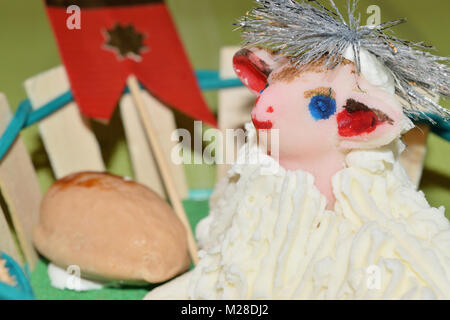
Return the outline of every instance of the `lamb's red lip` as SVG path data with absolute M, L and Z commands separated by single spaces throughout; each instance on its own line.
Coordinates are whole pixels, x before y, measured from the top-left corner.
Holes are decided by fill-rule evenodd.
M 351 137 L 370 133 L 374 131 L 376 127 L 385 123 L 392 125 L 395 122 L 385 113 L 378 109 L 368 107 L 367 105 L 352 98 L 348 98 L 343 108 L 344 110 L 337 114 L 336 118 L 338 126 L 338 132 L 340 136 L 347 137 Z
M 261 121 L 257 120 L 255 116 L 252 116 L 252 121 L 256 129 L 271 129 L 273 125 L 271 121 L 269 120 Z
M 351 112 L 351 113 L 344 109 L 344 110 L 337 115 L 338 131 L 339 135 L 345 137 L 351 137 L 370 133 L 375 130 L 377 126 L 383 123 L 377 119 L 376 114 L 372 111 L 361 111 Z

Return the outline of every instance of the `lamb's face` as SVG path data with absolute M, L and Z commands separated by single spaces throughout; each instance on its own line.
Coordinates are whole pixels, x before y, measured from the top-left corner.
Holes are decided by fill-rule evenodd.
M 286 59 L 269 56 L 264 50 L 245 50 L 235 55 L 234 63 L 237 74 L 258 97 L 252 113 L 252 120 L 257 130 L 266 130 L 279 129 L 279 160 L 281 165 L 288 169 L 303 169 L 316 175 L 316 183 L 324 194 L 331 195 L 331 175 L 343 167 L 343 157 L 346 150 L 357 148 L 371 148 L 387 144 L 399 135 L 405 120 L 400 104 L 393 95 L 372 85 L 361 76 L 357 75 L 354 64 L 348 60 L 330 71 L 319 65 L 310 67 L 302 72 L 291 66 Z

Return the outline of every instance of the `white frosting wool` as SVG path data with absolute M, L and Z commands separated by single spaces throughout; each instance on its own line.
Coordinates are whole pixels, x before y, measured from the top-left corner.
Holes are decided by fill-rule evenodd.
M 333 187 L 336 198 L 335 211 L 325 210 L 326 201 L 315 186 L 313 175 L 302 171 L 287 171 L 280 167 L 275 175 L 261 175 L 261 164 L 237 164 L 228 172 L 228 178 L 219 183 L 212 198 L 210 215 L 198 225 L 197 235 L 201 249 L 199 263 L 193 271 L 175 280 L 176 285 L 163 286 L 150 293 L 147 298 L 238 299 L 450 299 L 450 224 L 444 215 L 444 208 L 431 208 L 421 192 L 416 190 L 396 158 L 404 145 L 398 140 L 390 145 L 376 150 L 352 151 L 346 158 L 347 167 L 333 176 Z M 260 156 L 266 164 L 274 160 L 260 153 L 254 143 L 254 131 L 246 153 Z M 244 149 L 239 156 L 244 156 Z

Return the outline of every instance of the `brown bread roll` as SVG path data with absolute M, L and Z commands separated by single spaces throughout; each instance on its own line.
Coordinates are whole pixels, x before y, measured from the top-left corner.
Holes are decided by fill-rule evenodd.
M 43 198 L 38 226 L 34 230 L 34 242 L 39 252 L 59 267 L 65 268 L 71 265 L 79 265 L 83 277 L 97 280 L 133 283 L 147 282 L 156 283 L 166 281 L 189 268 L 189 257 L 185 229 L 170 206 L 155 193 L 143 185 L 107 173 L 82 172 L 70 175 L 54 183 Z

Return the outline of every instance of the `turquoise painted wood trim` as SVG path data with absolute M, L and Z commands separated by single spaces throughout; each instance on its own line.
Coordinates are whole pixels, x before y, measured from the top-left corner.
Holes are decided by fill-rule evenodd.
M 32 288 L 30 284 L 28 276 L 26 274 L 18 264 L 10 257 L 4 253 L 0 253 L 0 258 L 6 261 L 6 267 L 14 278 L 16 282 L 16 286 L 11 286 L 5 283 L 0 282 L 0 300 L 34 300 L 35 298 L 33 294 Z

